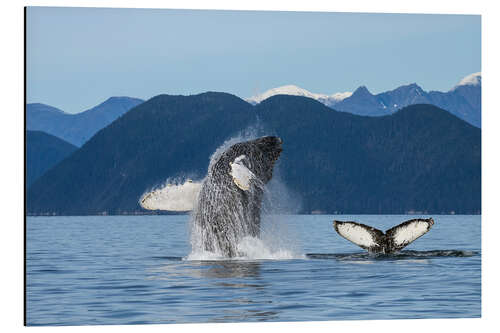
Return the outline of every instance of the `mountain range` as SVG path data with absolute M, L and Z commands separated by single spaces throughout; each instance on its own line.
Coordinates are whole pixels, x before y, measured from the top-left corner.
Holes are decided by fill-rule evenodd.
M 101 130 L 80 148 L 36 180 L 28 190 L 27 201 L 27 214 L 122 214 L 145 213 L 137 202 L 142 194 L 166 181 L 188 177 L 198 181 L 205 176 L 211 154 L 227 140 L 247 132 L 257 135 L 279 135 L 283 140 L 283 152 L 276 167 L 275 178 L 283 183 L 300 200 L 300 212 L 307 213 L 399 214 L 415 211 L 431 213 L 478 213 L 481 209 L 481 130 L 435 106 L 426 104 L 412 105 L 387 116 L 367 117 L 336 111 L 311 98 L 285 95 L 273 96 L 254 106 L 233 95 L 211 92 L 190 96 L 160 95 L 138 105 Z
M 26 189 L 38 178 L 48 170 L 75 151 L 77 147 L 63 140 L 49 134 L 39 131 L 26 131 Z
M 399 87 L 393 90 L 374 95 L 363 85 L 353 92 L 336 93 L 331 95 L 312 93 L 304 89 L 291 85 L 271 89 L 259 95 L 246 99 L 250 104 L 255 105 L 270 97 L 277 95 L 287 95 L 302 96 L 314 99 L 336 110 L 367 116 L 379 116 L 391 114 L 403 107 L 414 104 L 433 104 L 450 112 L 477 127 L 481 127 L 481 76 L 479 72 L 468 76 L 461 80 L 454 88 L 447 92 L 430 91 L 426 92 L 415 83 Z M 140 99 L 128 97 L 112 97 L 95 107 L 77 114 L 70 114 L 48 105 L 39 103 L 28 103 L 26 110 L 27 130 L 33 130 L 42 131 L 60 138 L 74 145 L 79 147 L 97 132 L 131 109 L 144 101 Z
M 315 99 L 324 104 L 336 110 L 367 116 L 378 116 L 389 115 L 406 106 L 414 104 L 430 104 L 435 105 L 452 113 L 462 119 L 477 127 L 481 127 L 481 73 L 474 73 L 462 79 L 457 85 L 447 92 L 431 91 L 427 92 L 415 83 L 401 86 L 393 90 L 374 95 L 364 86 L 357 88 L 353 93 L 347 92 L 329 95 L 312 93 L 299 87 L 291 85 L 270 89 L 262 94 L 245 99 L 250 103 L 255 105 L 272 96 L 281 94 L 288 95 L 303 96 Z
M 75 114 L 70 114 L 51 106 L 39 103 L 29 103 L 26 107 L 26 130 L 42 131 L 62 139 L 76 146 L 80 146 L 94 135 L 98 131 L 112 122 L 135 106 L 143 102 L 143 100 L 129 97 L 111 97 L 102 103 L 88 110 Z

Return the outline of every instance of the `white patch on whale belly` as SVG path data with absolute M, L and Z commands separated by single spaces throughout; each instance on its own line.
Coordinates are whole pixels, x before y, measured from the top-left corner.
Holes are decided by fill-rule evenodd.
M 339 234 L 343 237 L 357 245 L 363 247 L 368 248 L 379 245 L 375 241 L 373 235 L 365 228 L 359 225 L 354 223 L 345 222 L 337 226 Z
M 182 184 L 168 184 L 161 188 L 148 193 L 142 196 L 140 200 L 140 204 L 144 209 L 151 210 L 180 211 L 189 211 L 193 210 L 203 183 L 193 182 L 189 180 Z
M 235 184 L 242 190 L 247 191 L 250 189 L 250 180 L 256 177 L 241 161 L 246 158 L 246 155 L 239 155 L 234 161 L 229 163 L 231 169 L 230 174 L 232 177 Z
M 393 239 L 396 245 L 408 244 L 412 242 L 427 232 L 429 228 L 429 223 L 425 221 L 415 221 L 407 225 L 399 228 L 395 231 L 393 235 Z

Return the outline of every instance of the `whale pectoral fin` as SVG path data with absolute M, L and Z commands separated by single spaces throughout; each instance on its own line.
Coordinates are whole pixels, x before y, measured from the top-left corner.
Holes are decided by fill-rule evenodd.
M 413 219 L 402 223 L 386 231 L 387 240 L 392 251 L 398 251 L 405 247 L 423 235 L 428 232 L 434 223 L 433 218 L 427 219 Z
M 334 227 L 337 233 L 344 238 L 366 250 L 377 252 L 381 251 L 384 247 L 385 243 L 385 236 L 383 232 L 375 228 L 362 224 L 354 222 L 347 221 L 347 222 L 338 221 L 334 221 Z
M 202 182 L 193 182 L 189 180 L 182 184 L 168 184 L 161 188 L 150 192 L 143 195 L 139 201 L 142 208 L 149 210 L 180 211 L 189 211 L 193 210 L 198 196 L 201 189 Z
M 232 177 L 233 181 L 241 190 L 248 191 L 250 188 L 250 180 L 255 178 L 255 175 L 243 164 L 242 160 L 247 157 L 244 155 L 239 155 L 233 162 L 229 163 L 231 168 L 230 174 Z

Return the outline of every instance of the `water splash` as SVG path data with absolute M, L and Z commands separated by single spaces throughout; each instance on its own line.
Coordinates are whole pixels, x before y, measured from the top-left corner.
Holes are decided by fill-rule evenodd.
M 205 209 L 195 206 L 190 219 L 190 233 L 192 252 L 184 259 L 191 260 L 228 260 L 227 256 L 223 255 L 225 249 L 218 248 L 219 244 L 218 237 L 224 237 L 224 242 L 231 244 L 231 248 L 236 248 L 236 256 L 230 259 L 235 260 L 274 259 L 282 259 L 305 258 L 301 252 L 297 240 L 288 229 L 282 215 L 274 215 L 278 213 L 282 214 L 286 212 L 287 203 L 293 202 L 289 199 L 296 196 L 290 194 L 280 177 L 277 165 L 274 170 L 274 176 L 267 186 L 258 179 L 254 179 L 249 196 L 263 198 L 262 208 L 252 209 L 252 204 L 246 207 L 238 200 L 228 202 L 221 199 L 227 198 L 227 194 L 223 194 L 219 186 L 213 186 L 209 183 L 205 184 L 207 189 L 205 195 L 209 201 L 209 205 L 204 205 Z M 210 157 L 209 171 L 225 151 L 236 143 L 257 139 L 263 132 L 262 128 L 253 127 L 247 129 L 236 136 L 223 143 Z M 197 214 L 218 214 L 222 208 L 213 206 L 214 202 L 229 209 L 230 215 L 224 214 L 218 218 L 229 219 L 229 223 L 221 224 L 230 226 L 224 233 L 214 230 L 213 226 L 196 224 Z M 260 220 L 260 231 L 252 230 L 256 220 Z M 233 186 L 228 185 L 223 191 L 240 191 Z M 206 177 L 205 182 L 211 182 L 213 177 Z M 295 213 L 291 207 L 287 213 Z M 210 251 L 206 250 L 208 242 Z M 294 209 L 300 205 L 293 205 Z
M 237 143 L 253 140 L 258 138 L 264 136 L 265 131 L 262 125 L 259 123 L 255 125 L 247 128 L 238 133 L 234 136 L 226 140 L 222 145 L 218 147 L 215 151 L 210 157 L 210 161 L 208 169 L 210 169 L 215 161 L 217 161 L 221 154 L 233 145 Z
M 231 260 L 239 260 L 243 261 L 250 260 L 275 260 L 298 259 L 305 259 L 305 256 L 285 247 L 280 246 L 276 246 L 266 240 L 257 237 L 245 236 L 238 242 L 237 247 L 239 255 L 235 257 L 231 258 Z M 197 250 L 190 253 L 184 260 L 201 261 L 227 261 L 228 258 L 217 253 L 208 251 L 198 248 Z

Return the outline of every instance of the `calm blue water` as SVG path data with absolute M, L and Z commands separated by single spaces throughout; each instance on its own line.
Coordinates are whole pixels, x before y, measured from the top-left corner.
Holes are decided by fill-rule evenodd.
M 188 216 L 34 217 L 27 217 L 27 325 L 68 325 L 272 321 L 299 321 L 376 319 L 481 317 L 481 216 L 433 216 L 435 224 L 429 233 L 417 240 L 397 256 L 373 256 L 337 235 L 332 226 L 332 220 L 353 220 L 385 230 L 414 216 L 366 216 L 289 215 L 278 219 L 266 242 L 279 244 L 279 249 L 270 249 L 272 259 L 255 259 L 224 261 L 185 260 L 190 253 Z

